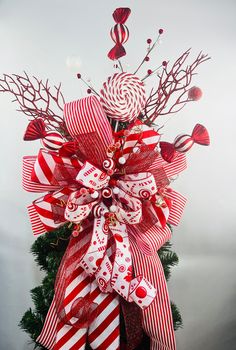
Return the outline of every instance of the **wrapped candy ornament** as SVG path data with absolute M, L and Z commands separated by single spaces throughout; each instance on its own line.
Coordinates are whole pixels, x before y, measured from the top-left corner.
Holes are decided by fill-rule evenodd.
M 26 141 L 41 139 L 42 147 L 36 155 L 23 157 L 23 188 L 40 196 L 27 207 L 34 236 L 50 233 L 62 227 L 72 232 L 57 273 L 52 301 L 35 342 L 50 350 L 84 350 L 87 345 L 92 349 L 104 350 L 122 349 L 121 330 L 125 327 L 126 337 L 125 349 L 135 349 L 142 340 L 143 329 L 150 339 L 150 350 L 175 350 L 176 346 L 171 308 L 165 277 L 158 251 L 171 237 L 171 225 L 178 226 L 187 198 L 173 189 L 172 180 L 187 168 L 185 153 L 195 144 L 210 145 L 207 129 L 200 124 L 195 125 L 192 135 L 178 136 L 173 144 L 162 141 L 163 135 L 157 131 L 165 126 L 155 125 L 156 119 L 166 114 L 176 112 L 180 105 L 197 99 L 187 97 L 192 89 L 189 85 L 196 68 L 209 57 L 200 53 L 193 63 L 185 67 L 184 63 L 191 52 L 187 51 L 172 65 L 162 63 L 162 71 L 158 76 L 158 89 L 152 88 L 149 94 L 144 90 L 145 73 L 143 78 L 131 73 L 121 71 L 110 76 L 103 85 L 100 94 L 90 88 L 92 94 L 79 100 L 65 103 L 59 87 L 55 87 L 55 93 L 40 80 L 32 81 L 29 76 L 10 76 L 11 82 L 17 89 L 9 88 L 9 76 L 5 75 L 0 81 L 0 91 L 16 94 L 20 91 L 19 103 L 22 111 L 34 118 L 29 123 L 24 137 Z M 109 54 L 110 59 L 117 59 L 125 54 L 122 44 L 128 37 L 128 31 L 124 24 L 130 13 L 130 9 L 120 8 L 112 14 L 117 24 L 111 32 L 116 45 Z M 40 92 L 41 87 L 60 110 L 54 112 L 48 103 L 43 107 Z M 26 107 L 26 101 L 29 91 L 34 91 L 31 106 Z M 148 61 L 144 57 L 136 72 Z M 149 50 L 149 55 L 157 43 L 157 39 Z M 25 86 L 26 79 L 31 90 Z M 125 323 L 122 327 L 121 314 Z M 112 126 L 115 119 L 116 129 Z M 159 30 L 160 36 L 164 30 Z
M 24 138 L 25 141 L 30 141 L 40 139 L 43 147 L 49 150 L 59 150 L 62 146 L 64 142 L 62 135 L 59 132 L 55 131 L 46 131 L 46 126 L 43 120 L 44 119 L 39 118 L 30 122 L 25 133 Z
M 126 53 L 126 52 L 122 44 L 123 44 L 128 40 L 129 36 L 129 31 L 126 25 L 124 24 L 127 20 L 131 12 L 132 11 L 128 8 L 119 8 L 114 11 L 113 16 L 114 19 L 116 23 L 114 27 L 113 27 L 110 32 L 111 39 L 115 42 L 115 46 L 109 51 L 108 56 L 111 60 L 117 60 L 127 54 Z

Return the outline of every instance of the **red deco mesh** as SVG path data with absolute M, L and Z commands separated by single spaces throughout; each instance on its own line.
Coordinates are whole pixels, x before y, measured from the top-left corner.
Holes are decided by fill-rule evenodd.
M 104 147 L 100 148 L 101 142 L 99 136 L 96 132 L 89 132 L 91 133 L 81 134 L 78 136 L 76 136 L 76 141 L 78 146 L 78 150 L 83 159 L 80 158 L 82 161 L 86 159 L 86 160 L 99 167 L 102 167 L 103 161 L 107 158 L 106 151 Z
M 93 321 L 88 317 L 96 317 L 94 310 L 96 306 L 90 302 L 89 298 L 86 300 L 81 300 L 80 298 L 74 302 L 70 311 L 67 315 L 65 312 L 63 301 L 64 301 L 66 288 L 73 279 L 74 274 L 76 274 L 78 268 L 78 263 L 87 250 L 89 245 L 89 239 L 84 240 L 85 236 L 92 234 L 91 228 L 89 228 L 81 232 L 79 236 L 75 238 L 76 237 L 71 236 L 69 244 L 61 262 L 59 269 L 57 273 L 55 284 L 55 303 L 57 311 L 58 316 L 63 322 L 67 324 L 71 324 L 70 321 L 71 317 L 77 317 L 78 319 L 76 323 L 72 325 L 78 328 L 80 328 L 85 321 L 89 322 Z M 87 278 L 90 279 L 89 275 Z
M 134 153 L 130 153 L 125 165 L 125 170 L 127 174 L 145 172 L 151 165 L 154 161 L 159 155 L 159 154 L 156 150 L 150 151 L 149 145 L 138 145 L 138 151 Z

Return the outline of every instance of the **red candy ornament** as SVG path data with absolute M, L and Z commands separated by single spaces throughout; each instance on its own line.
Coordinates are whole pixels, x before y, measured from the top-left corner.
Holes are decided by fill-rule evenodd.
M 45 124 L 43 120 L 43 119 L 40 118 L 38 119 L 33 120 L 29 123 L 24 135 L 24 141 L 31 141 L 36 140 L 40 138 L 42 138 L 46 136 Z
M 55 131 L 46 131 L 46 125 L 43 119 L 39 118 L 30 122 L 25 132 L 24 139 L 26 141 L 31 141 L 35 140 L 40 139 L 43 146 L 45 148 L 52 151 L 60 149 L 64 143 L 63 137 L 62 136 L 59 132 Z
M 122 45 L 123 44 L 128 40 L 129 36 L 129 31 L 127 27 L 124 24 L 128 18 L 131 12 L 132 11 L 128 8 L 118 8 L 113 12 L 113 17 L 116 23 L 116 25 L 111 29 L 110 33 L 111 39 L 115 42 L 115 46 L 109 51 L 108 56 L 111 60 L 116 60 L 125 55 L 126 55 L 126 51 Z
M 209 135 L 207 130 L 204 126 L 200 124 L 196 124 L 194 128 L 191 136 L 186 134 L 177 136 L 173 144 L 172 144 L 168 142 L 160 142 L 161 154 L 163 159 L 168 162 L 172 162 L 176 155 L 176 152 L 184 153 L 188 151 L 193 145 L 195 143 L 202 145 L 208 146 L 210 144 L 210 140 Z

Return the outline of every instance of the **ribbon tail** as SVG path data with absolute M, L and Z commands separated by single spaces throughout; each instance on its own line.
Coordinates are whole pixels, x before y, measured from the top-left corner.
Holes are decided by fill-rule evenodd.
M 133 227 L 133 225 L 129 225 L 129 232 L 132 233 L 132 240 L 135 240 L 137 246 L 140 251 L 141 254 L 144 254 L 144 256 L 153 256 L 171 237 L 171 231 L 169 227 L 167 225 L 165 228 L 161 228 L 155 225 L 151 227 L 144 233 L 140 232 L 140 230 L 136 228 L 138 227 Z
M 53 350 L 54 345 L 55 343 L 57 326 L 59 319 L 57 315 L 55 303 L 55 297 L 54 297 L 47 314 L 42 330 L 40 334 L 36 340 L 37 343 L 39 343 L 49 350 Z
M 96 310 L 97 314 L 96 319 L 89 325 L 88 336 L 88 341 L 92 349 L 107 350 L 118 350 L 120 342 L 120 323 L 119 319 L 120 311 L 119 296 L 115 293 L 102 293 L 99 288 L 97 282 L 94 280 L 91 285 L 91 295 L 94 295 L 94 302 L 98 305 Z
M 28 213 L 32 229 L 33 235 L 35 236 L 43 234 L 47 232 L 47 231 L 40 218 L 33 204 L 27 207 L 28 211 Z
M 145 331 L 151 339 L 151 350 L 176 350 L 176 345 L 173 324 L 171 309 L 167 287 L 165 278 L 163 268 L 157 253 L 151 256 L 144 255 L 140 250 L 133 238 L 130 241 L 132 251 L 133 265 L 136 274 L 142 274 L 148 279 L 157 290 L 157 296 L 147 309 L 142 310 L 142 319 L 143 327 Z

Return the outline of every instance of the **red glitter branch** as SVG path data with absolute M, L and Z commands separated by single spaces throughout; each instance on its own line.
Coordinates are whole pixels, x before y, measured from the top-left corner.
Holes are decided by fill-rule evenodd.
M 24 76 L 13 74 L 12 75 L 4 74 L 2 79 L 0 77 L 0 92 L 6 92 L 10 93 L 14 96 L 14 100 L 11 102 L 17 102 L 20 108 L 18 111 L 22 112 L 29 117 L 30 120 L 34 119 L 41 118 L 45 121 L 46 127 L 49 130 L 55 129 L 67 137 L 68 133 L 62 116 L 63 107 L 65 102 L 61 89 L 61 84 L 52 88 L 49 85 L 48 79 L 44 82 L 35 77 L 30 78 L 26 72 L 24 72 Z
M 188 96 L 188 92 L 191 87 L 192 77 L 196 74 L 195 71 L 198 66 L 202 63 L 211 58 L 201 52 L 191 64 L 184 67 L 184 65 L 190 53 L 190 49 L 185 52 L 174 62 L 173 66 L 169 70 L 167 62 L 163 67 L 162 73 L 159 76 L 159 82 L 157 90 L 152 89 L 148 98 L 146 104 L 144 111 L 144 117 L 147 124 L 151 125 L 159 116 L 174 113 L 176 113 L 182 109 L 187 103 L 193 101 Z

